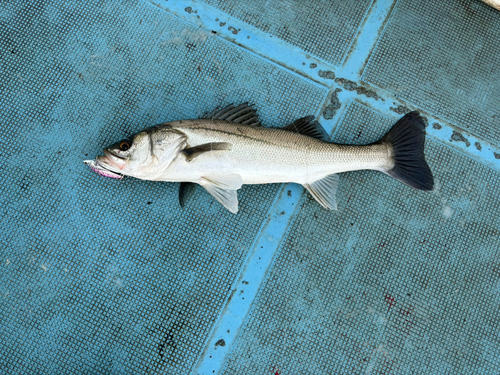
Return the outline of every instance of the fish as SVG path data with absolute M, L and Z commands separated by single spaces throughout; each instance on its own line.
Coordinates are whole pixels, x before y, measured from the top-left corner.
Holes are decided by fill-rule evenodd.
M 181 182 L 180 198 L 182 203 L 182 190 L 190 184 L 198 184 L 232 213 L 238 213 L 238 202 L 237 191 L 245 184 L 295 183 L 303 185 L 319 204 L 326 209 L 337 210 L 337 205 L 335 197 L 339 182 L 339 173 L 358 170 L 375 170 L 386 174 L 415 189 L 429 191 L 433 189 L 434 181 L 432 172 L 425 159 L 424 149 L 425 137 L 425 124 L 418 111 L 409 112 L 397 122 L 380 141 L 366 145 L 349 145 L 332 143 L 327 133 L 314 116 L 303 117 L 282 128 L 263 127 L 253 105 L 244 103 L 237 106 L 231 104 L 221 109 L 217 108 L 198 119 L 171 121 L 149 127 L 104 149 L 102 154 L 93 159 L 83 161 L 95 172 L 106 177 L 119 179 L 125 176 L 154 181 Z
M 498 10 L 500 10 L 500 0 L 481 0 L 485 3 L 494 8 Z

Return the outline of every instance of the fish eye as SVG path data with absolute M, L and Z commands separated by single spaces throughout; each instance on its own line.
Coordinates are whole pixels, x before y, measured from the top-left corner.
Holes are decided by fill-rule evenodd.
M 131 146 L 131 142 L 127 139 L 120 141 L 119 146 L 120 150 L 125 151 L 127 151 Z

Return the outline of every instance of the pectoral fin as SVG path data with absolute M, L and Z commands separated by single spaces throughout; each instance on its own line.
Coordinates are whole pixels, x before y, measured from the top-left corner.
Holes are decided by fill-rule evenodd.
M 238 204 L 237 191 L 242 185 L 242 179 L 240 175 L 236 174 L 225 175 L 204 177 L 200 180 L 199 184 L 205 188 L 211 195 L 231 212 L 236 214 L 238 211 Z
M 213 142 L 209 143 L 200 145 L 189 148 L 187 148 L 182 151 L 186 157 L 187 161 L 191 161 L 196 157 L 204 153 L 213 151 L 228 150 L 232 150 L 232 144 L 224 142 Z
M 338 175 L 332 174 L 322 179 L 315 181 L 310 184 L 305 184 L 304 187 L 308 190 L 318 203 L 320 203 L 324 208 L 333 210 L 337 210 L 336 196 L 336 192 L 338 187 L 339 179 Z

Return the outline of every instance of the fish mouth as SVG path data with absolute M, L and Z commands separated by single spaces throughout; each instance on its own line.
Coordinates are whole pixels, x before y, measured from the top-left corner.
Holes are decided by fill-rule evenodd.
M 117 179 L 122 179 L 125 175 L 121 172 L 126 165 L 127 161 L 125 158 L 114 151 L 109 149 L 104 149 L 103 151 L 104 155 L 97 156 L 95 160 L 85 160 L 84 163 L 90 167 L 92 171 L 97 173 L 102 176 Z
M 99 156 L 97 159 L 100 163 L 105 165 L 107 164 L 113 169 L 117 168 L 118 170 L 122 170 L 125 166 L 126 162 L 126 158 L 120 155 L 114 151 L 109 149 L 105 149 L 103 150 L 104 156 Z
M 107 157 L 104 156 L 99 156 L 94 160 L 84 160 L 84 163 L 89 166 L 90 169 L 100 175 L 106 177 L 117 179 L 121 179 L 125 176 L 121 174 L 114 171 L 110 169 L 104 164 L 102 162 L 103 159 Z

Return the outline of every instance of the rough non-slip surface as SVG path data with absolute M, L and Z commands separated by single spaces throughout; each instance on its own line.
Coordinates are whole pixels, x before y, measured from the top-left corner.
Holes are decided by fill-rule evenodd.
M 383 35 L 379 41 L 362 78 L 393 93 L 397 96 L 488 141 L 496 144 L 500 143 L 500 108 L 498 104 L 498 93 L 500 89 L 500 50 L 497 45 L 500 38 L 499 11 L 494 9 L 479 1 L 470 1 L 466 0 L 437 2 L 430 0 L 421 1 L 401 0 L 397 4 Z
M 1 185 L 0 366 L 3 373 L 185 373 L 194 366 L 247 254 L 262 225 L 279 186 L 245 187 L 239 194 L 242 214 L 232 215 L 199 187 L 183 211 L 177 204 L 177 185 L 126 179 L 121 181 L 107 180 L 93 173 L 81 162 L 100 153 L 102 147 L 142 128 L 171 119 L 194 118 L 218 105 L 253 99 L 265 124 L 281 126 L 305 113 L 315 113 L 327 91 L 178 19 L 144 2 L 108 2 L 101 5 L 49 2 L 34 4 L 6 4 L 2 5 L 1 48 L 8 51 L 8 59 L 3 59 L 1 139 L 3 161 Z M 298 95 L 306 95 L 308 100 L 296 100 Z
M 433 141 L 428 141 L 426 154 L 438 180 L 437 189 L 431 194 L 411 191 L 389 177 L 374 171 L 353 172 L 342 175 L 338 196 L 339 211 L 327 212 L 308 195 L 304 197 L 301 210 L 288 231 L 273 266 L 224 370 L 224 374 L 244 373 L 261 374 L 273 369 L 283 374 L 424 373 L 458 373 L 491 374 L 496 372 L 500 330 L 498 316 L 493 312 L 498 308 L 499 256 L 498 239 L 500 224 L 496 209 L 500 203 L 498 186 L 500 175 Z M 353 104 L 348 109 L 334 140 L 363 144 L 378 140 L 395 120 L 386 118 L 359 104 Z M 481 174 L 482 180 L 472 178 Z
M 307 192 L 296 194 L 299 188 L 279 185 L 246 186 L 238 192 L 241 211 L 233 216 L 199 186 L 180 209 L 177 184 L 142 181 L 128 178 L 118 181 L 100 177 L 82 163 L 102 152 L 102 148 L 146 127 L 170 120 L 196 118 L 217 106 L 248 101 L 254 103 L 264 125 L 283 126 L 300 117 L 324 113 L 335 97 L 335 110 L 327 125 L 335 142 L 358 144 L 377 142 L 410 106 L 498 147 L 500 139 L 499 56 L 500 13 L 477 1 L 432 2 L 390 1 L 322 1 L 311 4 L 301 1 L 186 1 L 185 7 L 159 0 L 157 7 L 146 1 L 62 2 L 54 1 L 0 2 L 0 373 L 13 374 L 348 374 L 496 374 L 500 366 L 500 218 L 500 169 L 428 137 L 425 152 L 436 179 L 434 192 L 417 192 L 377 171 L 342 173 L 337 197 L 338 211 L 325 211 Z M 333 78 L 361 32 L 381 36 L 375 46 L 361 45 L 369 61 L 349 62 L 362 76 L 364 90 L 351 90 L 357 83 L 313 82 L 288 64 L 305 64 L 310 55 L 322 60 Z M 216 19 L 221 23 L 230 18 L 237 19 L 249 41 L 269 39 L 280 45 L 280 52 L 271 56 L 272 47 L 236 44 L 229 22 L 216 31 L 203 25 Z M 377 19 L 379 30 L 365 22 L 365 15 L 387 15 L 387 21 Z M 254 300 L 241 291 L 248 285 L 254 287 Z M 228 332 L 228 343 L 213 333 Z M 367 97 L 366 90 L 380 94 L 380 98 Z M 259 277 L 248 274 L 255 269 L 262 270 Z
M 342 62 L 372 1 L 366 0 L 351 2 L 325 0 L 310 2 L 306 2 L 299 0 L 269 1 L 265 0 L 251 1 L 223 0 L 201 0 L 204 2 L 231 16 L 235 17 L 263 31 L 326 61 L 337 65 Z M 220 21 L 223 23 L 223 16 Z

